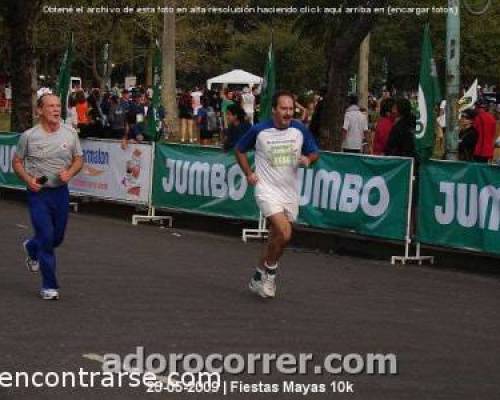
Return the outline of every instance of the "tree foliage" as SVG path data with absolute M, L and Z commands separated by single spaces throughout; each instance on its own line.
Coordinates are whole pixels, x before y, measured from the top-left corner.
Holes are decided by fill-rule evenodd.
M 262 74 L 264 53 L 270 40 L 270 28 L 274 27 L 279 79 L 284 85 L 298 90 L 318 87 L 327 75 L 328 53 L 326 44 L 331 43 L 361 16 L 313 14 L 289 17 L 274 15 L 224 15 L 187 15 L 177 18 L 177 57 L 178 83 L 184 87 L 193 86 L 234 66 L 239 66 L 258 74 Z M 148 63 L 148 50 L 160 35 L 162 27 L 162 16 L 158 14 L 88 14 L 74 15 L 45 13 L 41 15 L 35 27 L 35 55 L 39 61 L 38 69 L 41 74 L 55 77 L 69 32 L 74 32 L 76 47 L 75 73 L 85 78 L 87 84 L 99 85 L 102 75 L 102 61 L 104 44 L 109 41 L 112 46 L 111 58 L 114 65 L 113 81 L 122 82 L 126 74 L 136 74 L 142 82 L 146 81 L 146 67 Z M 445 40 L 446 18 L 445 14 L 382 16 L 373 27 L 370 62 L 371 84 L 382 83 L 384 58 L 388 63 L 390 83 L 405 89 L 415 87 L 418 76 L 418 57 L 423 23 L 430 21 L 436 60 L 441 76 L 445 69 Z M 462 7 L 462 72 L 464 81 L 469 82 L 477 76 L 481 81 L 494 82 L 498 80 L 500 69 L 495 50 L 500 44 L 500 26 L 496 22 L 500 14 L 500 2 L 494 2 L 485 15 L 472 16 Z M 324 7 L 355 6 L 361 3 L 356 0 L 272 1 L 238 0 L 231 3 L 232 7 L 245 5 L 254 6 L 318 5 Z M 143 2 L 126 0 L 89 0 L 84 7 L 140 7 Z M 198 0 L 183 0 L 177 5 L 187 7 L 199 5 L 228 6 L 227 0 L 202 1 Z M 75 5 L 71 0 L 44 0 L 41 4 L 61 7 Z M 447 1 L 423 0 L 418 3 L 419 7 L 445 6 Z M 0 53 L 11 60 L 6 40 L 1 40 Z M 394 0 L 392 6 L 414 6 L 414 2 Z M 0 19 L 0 37 L 6 38 L 5 21 Z M 161 0 L 150 0 L 148 6 L 162 5 Z M 349 73 L 355 73 L 355 63 L 351 63 Z M 1 66 L 8 72 L 9 62 Z M 376 2 L 362 2 L 367 6 Z
M 444 87 L 446 14 L 380 16 L 376 19 L 369 15 L 356 13 L 335 15 L 325 13 L 288 16 L 266 14 L 224 15 L 183 15 L 176 18 L 176 63 L 178 87 L 189 88 L 203 83 L 208 78 L 234 68 L 242 68 L 261 76 L 263 72 L 266 51 L 274 31 L 278 86 L 301 92 L 307 89 L 317 89 L 328 81 L 338 84 L 336 96 L 346 96 L 348 78 L 357 72 L 357 46 L 365 33 L 371 30 L 370 87 L 378 88 L 385 83 L 384 63 L 387 62 L 389 83 L 404 90 L 416 88 L 418 81 L 419 55 L 423 24 L 431 22 L 434 53 Z M 27 10 L 35 10 L 38 17 L 31 21 L 34 34 L 32 48 L 38 74 L 50 76 L 54 82 L 69 33 L 74 32 L 76 47 L 73 74 L 82 77 L 86 85 L 101 85 L 103 77 L 103 49 L 106 42 L 110 42 L 110 61 L 114 66 L 111 77 L 113 82 L 122 84 L 126 75 L 135 74 L 141 83 L 147 83 L 151 64 L 151 49 L 155 39 L 161 38 L 162 14 L 58 14 L 42 13 L 40 8 L 46 5 L 61 7 L 76 6 L 73 0 L 41 0 L 34 2 L 9 0 L 0 3 L 0 55 L 4 61 L 0 70 L 12 75 L 19 70 L 10 43 L 7 17 L 9 8 L 17 4 L 26 4 Z M 490 9 L 481 16 L 470 15 L 462 6 L 461 55 L 462 80 L 466 85 L 478 76 L 481 83 L 499 84 L 500 71 L 497 50 L 500 46 L 500 2 L 494 0 Z M 285 6 L 356 7 L 361 4 L 366 7 L 384 6 L 389 2 L 381 0 L 249 0 L 178 0 L 177 5 L 181 7 L 210 6 Z M 145 2 L 137 0 L 88 0 L 83 7 L 143 7 Z M 447 6 L 447 0 L 420 0 L 417 7 Z M 408 0 L 392 0 L 391 6 L 416 7 L 415 2 Z M 154 7 L 163 5 L 163 0 L 149 0 L 146 5 Z M 338 103 L 331 113 L 342 114 L 342 103 Z
M 239 68 L 247 70 L 262 77 L 269 44 L 273 37 L 273 47 L 275 55 L 277 75 L 277 87 L 301 93 L 309 89 L 317 89 L 326 83 L 326 66 L 322 49 L 314 46 L 311 40 L 301 37 L 292 31 L 290 24 L 284 23 L 276 23 L 273 27 L 261 25 L 250 37 L 246 34 L 240 33 L 233 37 L 233 46 L 224 54 L 224 64 L 226 68 Z

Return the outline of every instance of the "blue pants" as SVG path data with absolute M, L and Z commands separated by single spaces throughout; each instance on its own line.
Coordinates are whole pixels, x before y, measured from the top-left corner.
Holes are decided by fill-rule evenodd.
M 32 224 L 34 229 L 35 235 L 27 244 L 27 249 L 30 257 L 35 260 L 39 261 L 42 278 L 42 289 L 58 289 L 58 285 L 56 275 L 56 264 L 55 249 L 63 242 L 65 230 L 67 223 L 69 208 L 69 194 L 68 187 L 65 185 L 57 188 L 46 188 L 36 193 L 28 190 L 28 202 Z

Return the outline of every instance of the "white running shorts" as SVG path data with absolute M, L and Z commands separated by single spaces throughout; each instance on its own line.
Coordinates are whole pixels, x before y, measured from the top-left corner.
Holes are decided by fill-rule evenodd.
M 261 196 L 256 195 L 255 198 L 258 206 L 263 215 L 267 218 L 278 213 L 284 213 L 290 222 L 294 222 L 297 218 L 299 210 L 298 204 L 292 203 L 284 203 Z

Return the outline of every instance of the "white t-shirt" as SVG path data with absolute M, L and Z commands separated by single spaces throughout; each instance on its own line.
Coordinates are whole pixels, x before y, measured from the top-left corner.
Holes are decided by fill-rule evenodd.
M 238 142 L 237 147 L 240 152 L 246 152 L 255 148 L 255 172 L 258 178 L 258 182 L 255 189 L 255 196 L 264 198 L 268 201 L 283 204 L 298 204 L 299 200 L 298 169 L 298 161 L 300 156 L 315 153 L 319 151 L 311 132 L 302 123 L 294 120 L 287 129 L 277 129 L 271 120 L 253 126 Z
M 439 115 L 437 118 L 437 121 L 441 129 L 442 127 L 442 129 L 446 128 L 446 116 L 444 113 L 443 115 Z
M 347 132 L 346 137 L 342 145 L 343 149 L 350 149 L 357 150 L 361 149 L 364 137 L 364 132 L 368 130 L 368 123 L 367 116 L 361 112 L 358 106 L 352 105 L 347 109 L 345 114 L 343 127 Z
M 243 93 L 241 97 L 243 110 L 248 114 L 252 114 L 254 113 L 254 109 L 255 97 L 253 94 L 249 93 Z
M 67 113 L 65 122 L 66 124 L 71 126 L 76 129 L 76 128 L 78 124 L 78 116 L 76 111 L 76 107 L 72 107 L 67 109 Z
M 11 100 L 12 98 L 12 91 L 10 87 L 5 87 L 4 91 L 5 95 L 5 99 L 7 100 Z
M 196 91 L 191 93 L 192 101 L 193 115 L 197 115 L 199 108 L 201 108 L 201 98 L 203 94 L 201 91 Z

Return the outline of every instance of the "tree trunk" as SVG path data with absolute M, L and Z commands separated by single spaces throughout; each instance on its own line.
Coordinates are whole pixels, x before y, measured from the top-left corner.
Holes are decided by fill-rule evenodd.
M 149 24 L 147 32 L 148 49 L 146 50 L 145 67 L 145 87 L 148 88 L 153 86 L 153 60 L 155 52 L 156 44 L 156 39 L 154 32 L 153 20 L 149 18 Z
M 112 71 L 112 64 L 113 48 L 113 44 L 111 41 L 107 46 L 107 59 L 106 56 L 103 60 L 104 64 L 102 80 L 101 79 L 100 89 L 102 94 L 106 91 L 106 87 L 109 89 L 107 90 L 111 89 L 111 79 L 110 79 Z
M 328 87 L 326 99 L 326 107 L 321 120 L 321 127 L 322 145 L 328 149 L 336 151 L 341 151 L 342 139 L 342 128 L 344 112 L 347 104 L 348 81 L 354 57 L 362 41 L 369 32 L 372 26 L 373 19 L 369 18 L 360 18 L 345 29 L 341 30 L 341 35 L 333 37 L 329 45 L 329 54 Z
M 7 17 L 5 21 L 9 29 L 11 54 L 15 56 L 11 57 L 12 99 L 11 131 L 16 132 L 22 132 L 31 127 L 33 123 L 32 112 L 33 89 L 32 86 L 32 76 L 34 65 L 33 32 L 40 9 L 40 2 L 27 0 L 11 0 L 7 7 Z
M 368 109 L 369 80 L 369 66 L 370 44 L 370 34 L 368 34 L 361 44 L 360 48 L 358 77 L 358 90 L 359 106 Z
M 176 94 L 176 68 L 175 63 L 176 59 L 175 55 L 176 33 L 176 20 L 175 13 L 164 13 L 164 26 L 162 38 L 162 100 L 166 113 L 166 121 L 169 132 L 176 136 L 178 132 L 178 116 Z M 165 7 L 171 7 L 176 8 L 176 0 L 165 0 Z
M 92 46 L 92 67 L 91 65 L 92 72 L 94 79 L 99 87 L 102 87 L 103 83 L 103 77 L 101 77 L 98 71 L 98 60 L 97 51 L 95 43 L 93 43 Z
M 112 69 L 113 51 L 113 32 L 116 32 L 119 24 L 119 18 L 113 18 L 111 26 L 106 36 L 112 39 L 107 43 L 107 57 L 106 54 L 106 47 L 105 50 L 105 56 L 103 70 L 103 75 L 100 83 L 101 93 L 104 93 L 106 86 L 110 89 L 112 85 L 111 80 Z
M 31 87 L 31 97 L 32 117 L 33 121 L 36 121 L 38 117 L 37 112 L 37 101 L 38 79 L 38 68 L 39 60 L 34 59 L 33 62 L 33 66 L 31 70 L 31 81 L 30 79 Z
M 332 35 L 330 36 L 326 45 L 329 63 L 328 74 L 328 85 L 325 108 L 325 111 L 321 117 L 321 132 L 322 144 L 324 148 L 340 152 L 342 143 L 342 127 L 345 108 L 347 104 L 348 79 L 350 74 L 352 63 L 361 43 L 370 32 L 376 19 L 373 14 L 364 14 L 359 16 L 346 16 L 340 21 Z M 385 7 L 389 0 L 374 0 L 367 2 L 367 5 L 373 7 Z M 357 3 L 352 0 L 353 5 Z
M 145 87 L 147 88 L 152 87 L 153 83 L 152 81 L 153 69 L 153 58 L 154 46 L 154 42 L 151 41 L 147 50 L 146 51 L 146 60 L 145 83 Z
M 321 130 L 321 140 L 323 148 L 335 151 L 341 151 L 342 139 L 341 131 L 343 123 L 343 117 L 345 108 L 347 103 L 346 100 L 348 89 L 349 67 L 342 59 L 333 57 L 330 63 L 328 73 L 328 89 L 326 97 L 326 112 L 322 113 Z

